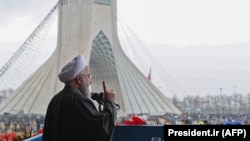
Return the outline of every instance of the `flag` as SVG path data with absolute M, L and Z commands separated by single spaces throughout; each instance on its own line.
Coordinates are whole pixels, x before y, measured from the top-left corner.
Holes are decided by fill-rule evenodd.
M 151 81 L 151 66 L 149 72 L 147 79 Z

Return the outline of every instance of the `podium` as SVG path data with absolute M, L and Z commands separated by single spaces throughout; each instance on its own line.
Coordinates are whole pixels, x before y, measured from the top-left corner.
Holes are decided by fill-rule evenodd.
M 113 137 L 113 140 L 111 141 L 163 141 L 164 139 L 164 126 L 162 125 L 156 126 L 158 125 L 152 125 L 154 126 L 148 125 L 115 125 Z M 33 137 L 25 140 L 26 141 L 42 141 L 42 134 L 40 134 L 38 135 Z M 154 139 L 158 138 L 157 139 L 159 140 L 152 140 Z

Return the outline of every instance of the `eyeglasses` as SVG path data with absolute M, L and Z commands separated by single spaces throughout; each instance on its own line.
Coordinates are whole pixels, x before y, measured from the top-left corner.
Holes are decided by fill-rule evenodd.
M 84 74 L 79 74 L 82 76 L 84 76 L 88 78 L 88 79 L 92 79 L 92 74 L 86 74 L 88 75 Z

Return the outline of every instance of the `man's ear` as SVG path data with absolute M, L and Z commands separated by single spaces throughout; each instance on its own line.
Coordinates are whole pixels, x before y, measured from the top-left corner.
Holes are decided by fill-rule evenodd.
M 76 82 L 80 84 L 81 82 L 82 84 L 83 76 L 82 78 L 79 74 L 76 78 Z

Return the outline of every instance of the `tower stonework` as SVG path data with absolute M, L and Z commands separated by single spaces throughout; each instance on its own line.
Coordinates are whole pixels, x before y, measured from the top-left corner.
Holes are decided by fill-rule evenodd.
M 119 103 L 121 108 L 121 112 L 129 114 L 171 113 L 175 113 L 180 114 L 179 109 L 172 104 L 171 100 L 166 97 L 141 72 L 130 60 L 123 51 L 118 38 L 117 27 L 117 0 L 59 0 L 58 19 L 58 37 L 57 46 L 54 52 L 48 60 L 23 83 L 17 88 L 13 94 L 8 97 L 5 101 L 1 103 L 0 108 L 1 113 L 12 111 L 21 110 L 25 113 L 45 114 L 48 104 L 51 99 L 58 91 L 62 89 L 63 85 L 58 79 L 58 73 L 63 65 L 74 57 L 80 54 L 84 56 L 90 67 L 93 77 L 93 82 L 91 87 L 93 92 L 103 92 L 102 82 L 105 81 L 108 87 L 114 90 L 117 95 L 117 103 Z

